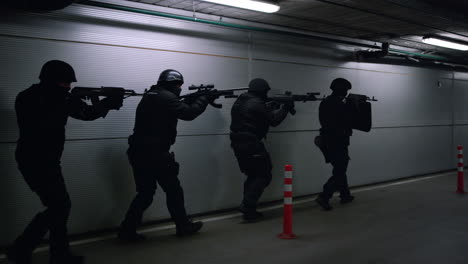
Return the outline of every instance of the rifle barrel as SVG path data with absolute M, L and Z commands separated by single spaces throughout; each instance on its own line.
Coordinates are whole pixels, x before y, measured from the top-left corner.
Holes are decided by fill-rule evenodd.
M 234 91 L 247 90 L 250 88 L 248 87 L 242 87 L 238 88 L 226 89 L 227 90 Z
M 143 93 L 137 93 L 133 90 L 129 90 L 121 87 L 107 87 L 103 86 L 101 87 L 74 87 L 71 91 L 71 93 L 76 95 L 85 97 L 86 96 L 102 96 L 123 95 L 128 97 L 131 96 L 142 96 L 145 94 Z

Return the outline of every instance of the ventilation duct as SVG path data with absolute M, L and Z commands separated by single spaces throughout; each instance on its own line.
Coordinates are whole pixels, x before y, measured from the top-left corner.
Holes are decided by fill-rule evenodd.
M 62 9 L 66 7 L 74 2 L 74 0 L 3 0 L 1 6 L 5 6 L 9 8 L 22 9 L 30 11 L 49 11 Z
M 389 44 L 387 43 L 382 43 L 382 50 L 376 51 L 365 51 L 361 50 L 354 53 L 354 57 L 356 61 L 365 61 L 371 59 L 379 59 L 385 57 L 389 52 Z

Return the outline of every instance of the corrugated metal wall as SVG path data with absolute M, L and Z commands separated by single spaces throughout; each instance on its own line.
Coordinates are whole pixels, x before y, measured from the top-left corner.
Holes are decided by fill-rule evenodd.
M 349 173 L 350 185 L 359 185 L 453 168 L 453 145 L 467 140 L 463 135 L 466 129 L 467 110 L 464 105 L 468 76 L 464 74 L 409 67 L 348 62 L 343 50 L 350 47 L 338 47 L 333 44 L 252 32 L 248 32 L 77 5 L 72 5 L 64 10 L 46 13 L 2 13 L 0 17 L 0 60 L 3 64 L 0 73 L 0 115 L 4 125 L 0 127 L 0 162 L 2 170 L 0 189 L 0 210 L 3 216 L 0 220 L 0 246 L 9 243 L 24 227 L 41 206 L 34 194 L 29 191 L 17 169 L 14 159 L 15 141 L 18 135 L 14 109 L 14 100 L 17 93 L 35 83 L 41 66 L 48 60 L 59 59 L 69 62 L 76 69 L 79 86 L 121 86 L 141 92 L 156 82 L 157 77 L 163 69 L 174 68 L 182 72 L 186 80 L 185 88 L 192 83 L 214 83 L 218 89 L 246 86 L 251 77 L 262 77 L 268 80 L 273 88 L 273 93 L 288 90 L 298 93 L 313 91 L 329 94 L 328 85 L 336 77 L 348 78 L 353 84 L 353 92 L 376 96 L 380 101 L 374 104 L 374 130 L 369 133 L 355 132 L 350 150 L 352 158 Z M 73 203 L 69 227 L 72 234 L 118 226 L 134 193 L 132 173 L 126 158 L 127 138 L 133 128 L 134 114 L 139 98 L 128 98 L 120 111 L 110 113 L 105 119 L 89 122 L 69 120 L 63 163 L 63 170 Z M 180 179 L 185 190 L 188 213 L 197 213 L 237 206 L 240 201 L 244 176 L 240 173 L 229 143 L 230 110 L 233 100 L 225 100 L 223 110 L 209 108 L 201 117 L 191 122 L 180 122 L 178 138 L 174 150 L 181 167 Z M 330 173 L 330 168 L 313 144 L 313 138 L 318 132 L 318 102 L 297 103 L 297 115 L 289 118 L 269 134 L 267 144 L 275 164 L 273 181 L 263 197 L 263 202 L 282 198 L 282 165 L 289 162 L 295 166 L 295 195 L 317 193 Z M 145 216 L 146 221 L 168 217 L 163 193 L 159 191 L 154 203 Z

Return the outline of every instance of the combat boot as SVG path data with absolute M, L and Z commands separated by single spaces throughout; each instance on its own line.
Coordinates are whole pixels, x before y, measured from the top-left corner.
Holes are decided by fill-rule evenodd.
M 354 196 L 348 195 L 346 196 L 342 196 L 340 202 L 341 204 L 345 204 L 350 203 L 354 200 Z
M 243 216 L 243 218 L 246 222 L 251 223 L 259 221 L 263 218 L 264 215 L 260 212 L 256 211 L 256 209 L 247 207 L 243 204 L 241 204 L 239 208 L 239 211 L 242 212 Z
M 83 264 L 84 262 L 84 258 L 83 256 L 79 256 L 73 255 L 70 253 L 68 252 L 63 254 L 57 255 L 51 255 L 50 257 L 49 264 Z
M 8 260 L 16 264 L 31 264 L 32 262 L 32 252 L 21 251 L 14 246 L 11 246 L 7 248 L 7 250 L 6 255 Z
M 315 201 L 318 205 L 319 204 L 324 211 L 329 211 L 333 209 L 333 207 L 329 204 L 329 200 L 326 199 L 319 196 Z
M 133 230 L 134 231 L 129 231 L 122 229 L 118 232 L 117 237 L 118 239 L 125 242 L 138 242 L 146 240 L 146 238 L 144 235 L 140 234 Z
M 183 236 L 187 236 L 192 235 L 196 233 L 202 228 L 203 224 L 203 222 L 199 221 L 195 222 L 189 221 L 183 224 L 176 224 L 176 235 L 181 237 Z

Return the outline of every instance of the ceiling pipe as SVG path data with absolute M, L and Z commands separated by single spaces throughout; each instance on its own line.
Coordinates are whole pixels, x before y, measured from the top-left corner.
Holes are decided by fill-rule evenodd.
M 387 43 L 382 43 L 382 49 L 377 51 L 365 51 L 361 50 L 354 53 L 354 57 L 356 61 L 364 61 L 370 59 L 379 59 L 385 57 L 389 52 L 389 44 Z
M 216 21 L 187 16 L 166 13 L 149 10 L 102 2 L 90 0 L 81 0 L 83 1 L 78 1 L 78 3 L 90 6 L 110 9 L 114 10 L 125 11 L 142 14 L 168 18 L 194 22 L 232 28 L 244 30 L 278 34 L 306 38 L 323 41 L 332 42 L 345 45 L 362 47 L 372 49 L 381 49 L 378 46 L 346 40 L 336 39 L 327 37 L 310 35 L 309 34 L 266 28 L 250 26 L 224 22 L 220 21 Z M 430 60 L 441 62 L 454 63 L 468 66 L 463 63 L 453 61 L 445 57 L 418 53 L 395 49 L 388 49 L 388 53 L 398 55 L 402 54 L 414 56 Z
M 120 5 L 101 2 L 90 0 L 83 0 L 78 2 L 78 3 L 91 6 L 106 8 L 116 10 L 132 12 L 141 14 L 152 15 L 162 17 L 195 22 L 238 29 L 245 30 L 279 34 L 292 36 L 299 37 L 303 37 L 312 38 L 317 40 L 328 41 L 348 45 L 355 46 L 359 46 L 369 48 L 378 48 L 374 45 L 367 44 L 344 40 L 340 40 L 326 37 L 318 36 L 314 36 L 302 33 L 293 32 L 266 28 L 256 27 L 224 22 L 220 21 L 216 21 L 204 19 L 193 17 L 159 12 L 150 10 L 131 7 Z
M 315 0 L 317 1 L 331 5 L 339 6 L 341 7 L 359 11 L 391 19 L 396 20 L 415 25 L 428 28 L 435 30 L 452 34 L 457 35 L 464 37 L 468 37 L 467 35 L 458 33 L 456 32 L 449 31 L 445 29 L 432 26 L 426 24 L 422 24 L 411 20 L 382 13 L 363 8 L 358 7 L 326 0 Z M 452 22 L 452 20 L 449 21 Z

